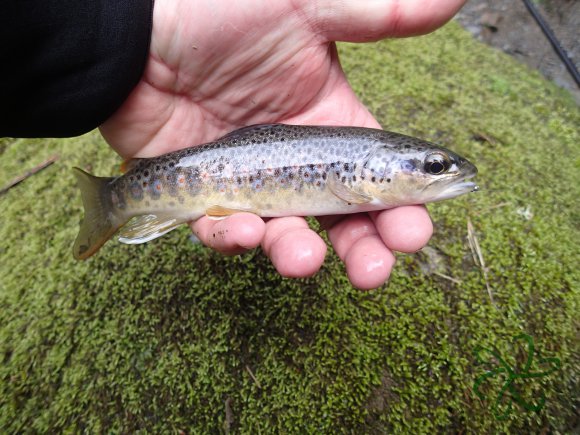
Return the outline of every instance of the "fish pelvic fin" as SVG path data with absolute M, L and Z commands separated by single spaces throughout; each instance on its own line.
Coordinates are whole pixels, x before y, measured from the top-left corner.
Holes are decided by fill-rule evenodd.
M 85 215 L 73 247 L 73 255 L 75 259 L 80 260 L 86 259 L 93 255 L 126 221 L 120 219 L 115 215 L 111 198 L 109 184 L 114 178 L 104 177 L 96 177 L 78 168 L 73 168 L 76 179 L 81 192 Z

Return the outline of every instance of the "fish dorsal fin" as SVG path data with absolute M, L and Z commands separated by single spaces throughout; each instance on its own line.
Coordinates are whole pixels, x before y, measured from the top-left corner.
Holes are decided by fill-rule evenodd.
M 163 235 L 174 229 L 186 221 L 172 217 L 160 215 L 159 216 L 150 214 L 135 217 L 119 230 L 119 241 L 126 244 L 138 244 L 147 242 Z
M 205 212 L 207 216 L 211 219 L 218 220 L 224 219 L 226 217 L 236 213 L 245 212 L 253 212 L 249 209 L 237 209 L 225 207 L 218 205 L 213 205 L 208 207 Z
M 255 124 L 239 128 L 228 133 L 220 138 L 221 139 L 230 138 L 247 134 L 258 132 L 262 130 L 268 130 L 274 127 L 282 124 L 278 124 L 272 123 L 274 124 Z
M 370 202 L 372 198 L 364 194 L 356 192 L 350 187 L 341 181 L 334 171 L 329 174 L 327 183 L 329 188 L 335 196 L 346 202 L 350 204 L 364 204 Z
M 129 171 L 138 165 L 144 159 L 140 158 L 130 158 L 125 160 L 121 163 L 120 168 L 121 173 L 125 173 Z

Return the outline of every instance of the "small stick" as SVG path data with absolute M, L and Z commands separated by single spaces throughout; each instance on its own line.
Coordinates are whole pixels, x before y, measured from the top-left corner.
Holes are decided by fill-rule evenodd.
M 480 267 L 482 270 L 486 287 L 491 302 L 494 306 L 495 304 L 493 297 L 491 288 L 489 282 L 487 271 L 481 250 L 470 219 L 468 217 L 467 222 L 468 240 L 473 253 L 477 254 L 477 258 L 479 262 Z
M 55 155 L 38 165 L 27 171 L 22 175 L 15 178 L 0 190 L 0 195 L 4 194 L 13 187 L 33 175 L 51 165 L 57 160 L 58 160 L 58 156 Z
M 224 404 L 225 406 L 225 419 L 223 425 L 224 433 L 229 434 L 233 425 L 234 421 L 233 411 L 232 410 L 231 405 L 232 401 L 231 397 L 227 397 Z
M 512 204 L 509 202 L 503 202 L 489 207 L 485 209 L 479 211 L 475 213 L 476 216 L 489 212 L 489 211 L 504 207 Z
M 458 279 L 454 278 L 439 272 L 434 272 L 432 273 L 442 278 L 450 281 L 458 285 L 462 284 L 462 281 Z
M 248 372 L 250 376 L 259 388 L 261 389 L 262 387 L 260 383 L 255 376 L 248 365 L 245 366 L 245 367 Z

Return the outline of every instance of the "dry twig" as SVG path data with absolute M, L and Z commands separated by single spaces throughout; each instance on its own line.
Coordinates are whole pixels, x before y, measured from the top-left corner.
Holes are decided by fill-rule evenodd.
M 27 171 L 23 174 L 17 177 L 10 181 L 7 185 L 0 189 L 0 196 L 15 186 L 26 179 L 44 169 L 52 164 L 57 160 L 58 160 L 58 156 L 55 155 L 38 165 Z
M 227 397 L 224 404 L 225 406 L 225 419 L 223 425 L 224 433 L 229 434 L 231 430 L 234 423 L 234 419 L 233 412 L 231 405 L 232 401 L 231 397 Z
M 434 271 L 433 274 L 434 274 L 442 278 L 450 281 L 458 285 L 462 285 L 462 281 L 458 279 L 452 277 L 439 272 Z
M 475 234 L 473 226 L 471 221 L 468 217 L 467 222 L 467 235 L 468 241 L 475 263 L 479 265 L 483 273 L 484 279 L 489 297 L 492 304 L 495 305 L 491 288 L 489 282 L 488 273 L 480 246 L 479 245 L 478 240 Z
M 253 373 L 248 365 L 245 366 L 245 367 L 250 376 L 253 380 L 257 386 L 257 387 L 261 389 L 262 387 L 260 383 Z

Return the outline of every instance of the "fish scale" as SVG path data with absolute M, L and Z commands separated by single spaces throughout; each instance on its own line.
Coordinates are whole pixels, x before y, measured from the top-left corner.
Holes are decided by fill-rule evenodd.
M 237 212 L 247 211 L 265 217 L 341 214 L 383 209 L 406 204 L 416 204 L 446 199 L 475 189 L 475 184 L 464 181 L 478 172 L 471 163 L 450 150 L 416 138 L 376 129 L 351 127 L 298 126 L 279 124 L 244 127 L 213 142 L 148 159 L 137 159 L 129 164 L 129 170 L 122 176 L 114 178 L 94 177 L 77 169 L 76 173 L 83 196 L 86 215 L 74 248 L 75 257 L 83 259 L 91 255 L 120 228 L 120 240 L 126 243 L 142 243 L 164 234 L 182 223 L 195 220 L 204 215 L 218 219 Z

